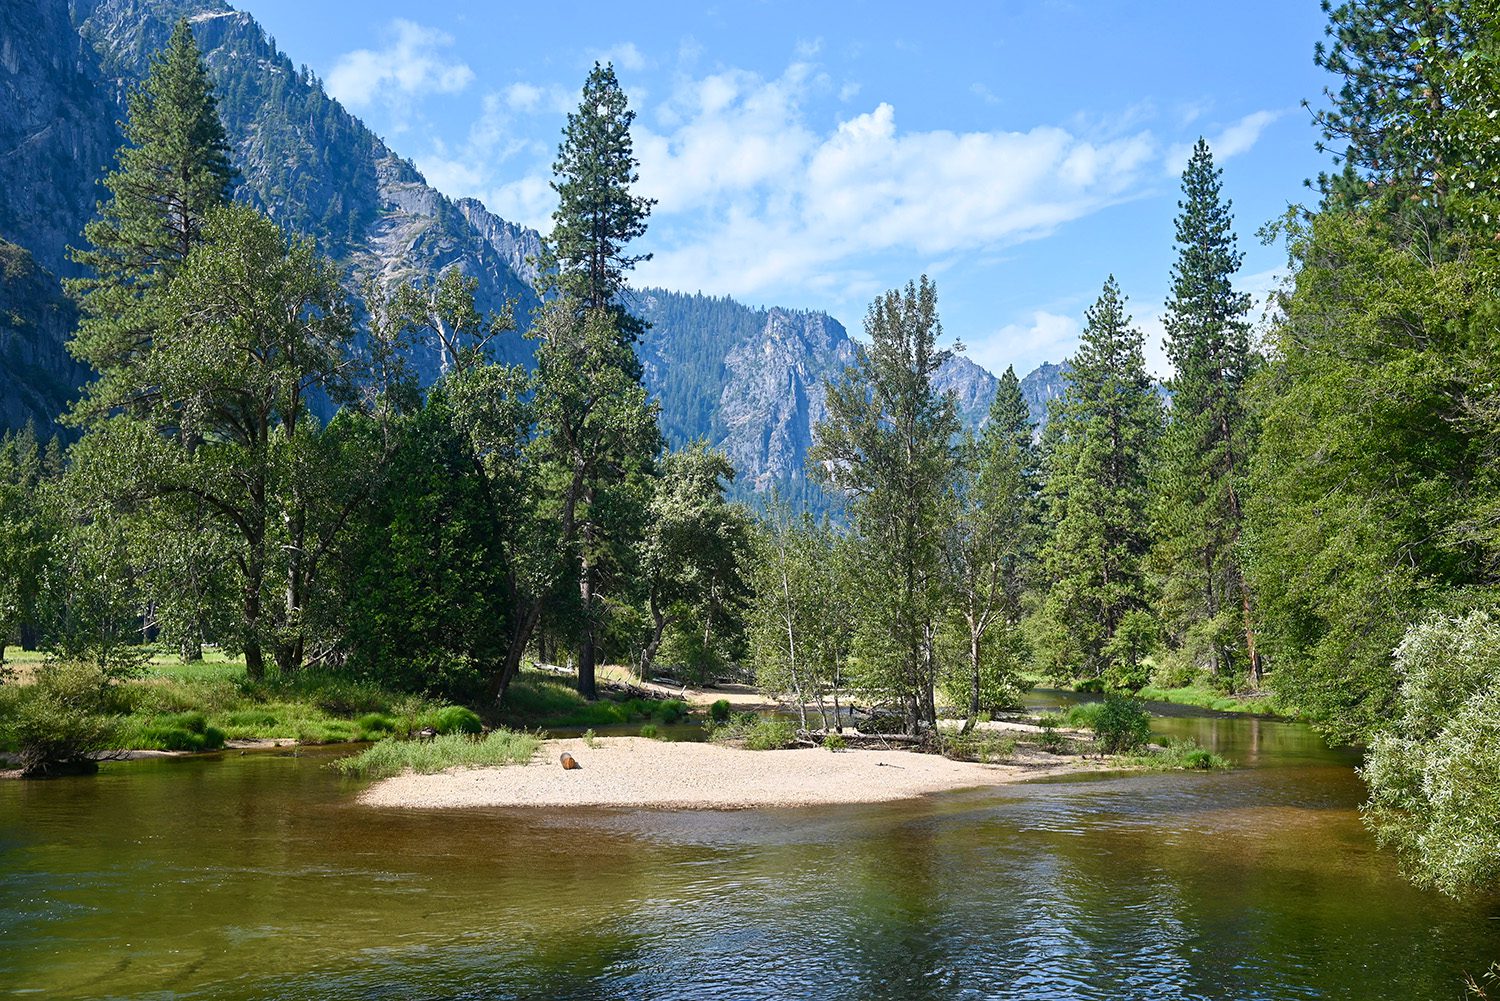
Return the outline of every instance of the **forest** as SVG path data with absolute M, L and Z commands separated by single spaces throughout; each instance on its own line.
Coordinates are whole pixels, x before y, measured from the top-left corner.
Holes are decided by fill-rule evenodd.
M 706 440 L 668 451 L 658 402 L 644 389 L 630 276 L 653 203 L 634 193 L 633 113 L 610 64 L 595 64 L 557 150 L 553 228 L 538 264 L 540 303 L 528 317 L 477 310 L 471 281 L 456 269 L 348 294 L 342 266 L 236 193 L 216 97 L 185 19 L 136 92 L 104 202 L 73 253 L 87 275 L 67 282 L 82 317 L 68 349 L 94 373 L 51 440 L 24 429 L 0 443 L 0 670 L 7 645 L 47 655 L 28 685 L 0 684 L 9 746 L 45 739 L 54 758 L 106 741 L 110 694 L 161 648 L 193 663 L 209 648 L 242 662 L 250 682 L 301 677 L 362 682 L 493 712 L 528 662 L 572 665 L 582 697 L 595 699 L 599 666 L 624 663 L 639 677 L 741 678 L 838 728 L 842 701 L 877 707 L 903 735 L 933 734 L 946 713 L 972 727 L 1039 684 L 1132 697 L 1177 690 L 1273 700 L 1278 714 L 1311 722 L 1330 743 L 1364 747 L 1365 822 L 1417 883 L 1460 896 L 1500 882 L 1500 237 L 1500 10 L 1477 3 L 1337 5 L 1316 59 L 1338 82 L 1312 111 L 1333 166 L 1258 237 L 1286 248 L 1286 275 L 1267 305 L 1238 290 L 1240 234 L 1212 147 L 1200 139 L 1182 175 L 1164 330 L 1172 371 L 1161 394 L 1148 373 L 1127 290 L 1105 275 L 1044 428 L 1033 426 L 1014 370 L 1004 372 L 989 416 L 971 431 L 931 380 L 949 354 L 935 281 L 913 276 L 871 302 L 855 364 L 830 381 L 807 472 L 822 496 L 733 500 L 734 466 Z M 528 363 L 497 361 L 492 342 L 527 319 Z M 421 386 L 412 363 L 421 349 L 440 354 L 442 377 Z M 689 355 L 694 374 L 719 354 Z

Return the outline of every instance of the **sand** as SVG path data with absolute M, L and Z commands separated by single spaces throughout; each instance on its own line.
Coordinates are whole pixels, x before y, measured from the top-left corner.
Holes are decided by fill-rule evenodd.
M 736 809 L 881 802 L 912 798 L 938 792 L 998 785 L 1051 775 L 1102 768 L 1104 764 L 1068 756 L 1039 755 L 1037 759 L 1001 765 L 954 761 L 935 755 L 899 750 L 848 750 L 833 752 L 821 748 L 751 751 L 707 743 L 668 742 L 636 737 L 599 738 L 591 749 L 582 739 L 547 740 L 531 763 L 493 768 L 455 769 L 432 775 L 407 774 L 378 781 L 361 795 L 360 801 L 368 806 L 414 808 L 511 807 L 601 807 L 685 809 Z M 565 771 L 558 761 L 562 752 L 571 753 L 581 767 Z

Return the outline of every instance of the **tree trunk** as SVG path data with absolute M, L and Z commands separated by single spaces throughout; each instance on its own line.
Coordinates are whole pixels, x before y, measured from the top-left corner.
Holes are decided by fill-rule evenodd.
M 513 629 L 500 670 L 491 677 L 486 690 L 487 701 L 492 704 L 501 702 L 510 683 L 516 675 L 541 615 L 542 605 L 540 600 L 532 599 L 517 603 L 520 607 L 514 608 Z
M 579 660 L 577 672 L 577 690 L 581 696 L 590 701 L 597 699 L 597 692 L 595 672 L 595 629 L 593 603 L 593 569 L 585 562 L 580 579 L 580 593 L 584 616 L 583 633 L 579 650 Z
M 970 622 L 970 653 L 971 683 L 969 711 L 961 733 L 967 734 L 972 731 L 977 722 L 977 718 L 980 711 L 981 685 L 981 635 Z
M 653 620 L 653 631 L 652 636 L 643 650 L 640 661 L 640 677 L 642 681 L 648 680 L 650 672 L 654 664 L 654 659 L 663 641 L 665 630 L 670 622 L 670 618 L 659 611 L 653 602 L 650 610 Z

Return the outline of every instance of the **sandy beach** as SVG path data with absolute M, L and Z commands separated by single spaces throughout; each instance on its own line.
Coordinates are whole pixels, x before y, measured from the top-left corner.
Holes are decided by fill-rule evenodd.
M 523 766 L 454 770 L 430 775 L 406 774 L 378 781 L 359 797 L 369 806 L 415 808 L 498 807 L 644 807 L 674 809 L 735 809 L 879 802 L 911 798 L 937 792 L 1012 783 L 1032 778 L 1106 767 L 1100 762 L 1045 754 L 1013 764 L 982 764 L 899 750 L 849 750 L 834 752 L 816 748 L 756 752 L 707 743 L 668 742 L 636 737 L 599 738 L 591 749 L 582 739 L 548 740 L 531 762 Z M 558 762 L 563 751 L 572 754 L 581 767 L 565 771 Z

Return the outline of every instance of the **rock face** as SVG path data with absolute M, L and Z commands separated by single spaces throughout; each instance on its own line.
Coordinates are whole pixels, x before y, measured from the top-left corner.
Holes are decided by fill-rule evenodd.
M 932 384 L 937 393 L 953 392 L 960 420 L 965 427 L 978 430 L 985 424 L 997 390 L 998 378 L 960 353 L 949 357 L 933 377 Z
M 64 345 L 76 322 L 76 313 L 71 301 L 62 296 L 57 278 L 37 263 L 28 251 L 0 239 L 0 430 L 19 428 L 32 421 L 41 439 L 61 431 L 54 421 L 87 379 L 88 371 L 67 354 Z
M 728 378 L 720 396 L 719 417 L 724 431 L 717 445 L 728 454 L 746 485 L 760 492 L 773 485 L 805 479 L 805 456 L 813 441 L 814 428 L 825 417 L 824 380 L 837 375 L 855 359 L 854 346 L 843 327 L 826 314 L 770 309 L 760 335 L 735 347 L 724 360 Z
M 114 121 L 120 116 L 113 88 L 104 81 L 94 53 L 69 22 L 66 6 L 56 0 L 7 0 L 0 4 L 0 150 L 0 237 L 27 249 L 41 267 L 57 276 L 77 273 L 65 256 L 68 244 L 81 242 L 81 230 L 99 197 L 95 182 L 112 162 L 120 140 Z
M 1066 361 L 1061 364 L 1044 363 L 1020 380 L 1021 393 L 1028 406 L 1031 420 L 1039 431 L 1046 424 L 1050 400 L 1061 397 L 1066 387 L 1065 376 L 1070 367 Z

